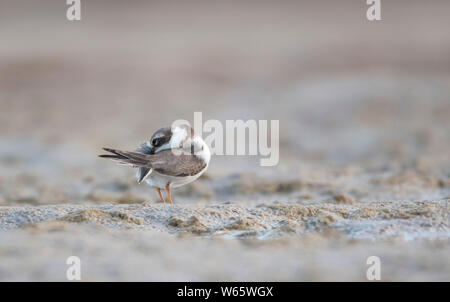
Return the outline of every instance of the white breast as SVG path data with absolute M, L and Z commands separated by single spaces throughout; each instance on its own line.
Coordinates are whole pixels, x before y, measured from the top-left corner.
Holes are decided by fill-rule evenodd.
M 165 175 L 159 173 L 155 171 L 150 172 L 152 173 L 146 178 L 147 185 L 148 184 L 153 187 L 157 187 L 162 189 L 165 188 L 168 183 L 170 183 L 170 187 L 173 188 L 179 187 L 187 184 L 191 182 L 192 182 L 198 178 L 206 171 L 208 166 L 206 166 L 202 171 L 195 175 L 191 176 L 187 176 L 181 177 Z

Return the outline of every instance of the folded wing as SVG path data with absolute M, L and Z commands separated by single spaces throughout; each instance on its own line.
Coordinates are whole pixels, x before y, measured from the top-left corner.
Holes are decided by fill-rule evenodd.
M 153 154 L 145 154 L 137 152 L 123 151 L 114 149 L 104 148 L 105 151 L 112 153 L 111 155 L 100 155 L 100 157 L 112 159 L 120 163 L 132 166 L 141 169 L 137 174 L 139 182 L 143 180 L 154 170 L 161 174 L 180 177 L 187 176 L 192 176 L 197 174 L 205 168 L 206 164 L 203 160 L 192 154 L 188 154 L 184 153 L 180 154 L 175 154 L 170 150 L 166 150 Z
M 206 167 L 206 163 L 201 159 L 194 155 L 184 153 L 179 155 L 172 152 L 172 150 L 165 150 L 150 156 L 150 164 L 153 169 L 159 173 L 166 175 L 183 177 L 181 176 L 192 176 L 197 174 L 201 171 Z

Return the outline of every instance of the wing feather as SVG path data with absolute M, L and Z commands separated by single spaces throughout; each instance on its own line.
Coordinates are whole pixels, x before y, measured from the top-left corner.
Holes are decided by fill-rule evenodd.
M 152 168 L 159 173 L 172 176 L 192 176 L 197 174 L 201 171 L 206 167 L 206 163 L 201 159 L 194 155 L 188 154 L 182 154 L 178 155 L 174 154 L 171 150 L 165 150 L 160 152 L 153 155 L 148 156 L 149 161 Z

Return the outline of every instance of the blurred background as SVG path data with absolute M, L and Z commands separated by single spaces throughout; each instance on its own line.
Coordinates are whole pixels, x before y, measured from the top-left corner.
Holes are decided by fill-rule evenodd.
M 184 220 L 195 214 L 204 222 L 218 223 L 200 207 L 219 204 L 224 218 L 232 212 L 225 204 L 230 201 L 249 208 L 248 212 L 233 211 L 243 216 L 258 213 L 258 203 L 323 207 L 332 218 L 339 204 L 348 204 L 349 214 L 342 214 L 334 228 L 353 238 L 378 238 L 405 233 L 410 239 L 438 235 L 446 240 L 442 250 L 434 247 L 377 245 L 375 250 L 393 264 L 387 270 L 393 279 L 448 280 L 449 230 L 448 209 L 429 207 L 406 214 L 394 202 L 450 201 L 450 0 L 381 0 L 381 21 L 366 20 L 366 0 L 266 1 L 141 1 L 81 0 L 81 21 L 67 21 L 65 1 L 0 0 L 0 206 L 71 205 L 66 208 L 8 208 L 0 213 L 0 229 L 7 230 L 71 213 L 74 205 L 157 204 L 158 198 L 153 189 L 136 184 L 133 169 L 118 166 L 97 157 L 103 147 L 133 149 L 158 129 L 182 118 L 192 122 L 195 110 L 203 113 L 203 120 L 280 120 L 280 164 L 275 167 L 259 167 L 259 157 L 214 156 L 206 177 L 174 192 L 176 205 L 171 211 L 155 206 L 131 213 L 145 219 L 145 227 L 178 233 L 166 219 L 176 211 Z M 28 233 L 1 233 L 3 240 L 23 252 L 23 245 L 42 257 L 25 264 L 20 253 L 11 255 L 0 265 L 0 279 L 57 279 L 59 272 L 47 270 L 43 263 L 52 263 L 46 249 L 36 249 L 43 241 L 55 248 L 49 253 L 61 257 L 77 248 L 89 255 L 94 251 L 114 262 L 121 256 L 111 251 L 126 248 L 134 263 L 106 264 L 104 269 L 92 270 L 90 277 L 105 280 L 155 279 L 160 280 L 237 280 L 241 279 L 288 280 L 330 280 L 343 274 L 349 279 L 359 280 L 363 277 L 341 266 L 349 260 L 364 264 L 367 245 L 345 247 L 332 257 L 336 244 L 316 249 L 317 241 L 290 241 L 291 247 L 271 247 L 260 252 L 234 243 L 221 243 L 212 247 L 200 241 L 201 250 L 192 250 L 189 242 L 159 237 L 187 253 L 179 259 L 168 245 L 159 255 L 152 238 L 136 238 L 137 246 L 128 246 L 129 232 L 118 242 L 84 236 L 93 231 L 68 227 L 80 244 L 33 236 Z M 205 267 L 188 255 L 211 254 L 209 247 L 226 260 L 212 258 Z M 388 202 L 394 214 L 385 214 L 375 206 L 364 212 L 357 212 L 366 204 Z M 268 228 L 274 226 L 258 216 L 258 224 L 248 224 L 245 230 L 260 235 L 261 224 Z M 321 252 L 338 274 L 328 274 L 322 261 L 313 257 Z M 144 273 L 136 269 L 146 261 L 161 268 Z M 278 257 L 273 268 L 260 267 L 270 257 Z M 171 254 L 183 271 L 163 260 Z M 141 254 L 142 246 L 156 253 L 153 259 Z M 290 271 L 298 261 L 303 261 L 301 273 Z M 417 259 L 427 259 L 422 268 L 415 265 Z M 401 219 L 381 223 L 379 217 Z M 292 210 L 283 219 L 291 221 Z M 413 253 L 404 264 L 404 254 Z M 353 250 L 362 258 L 352 257 Z M 307 249 L 295 247 L 304 243 Z
M 20 186 L 25 182 L 42 182 L 34 188 L 41 193 L 49 191 L 46 203 L 59 203 L 75 198 L 66 194 L 71 191 L 78 191 L 86 179 L 116 175 L 121 179 L 134 173 L 132 169 L 119 168 L 96 158 L 102 147 L 133 148 L 150 137 L 155 130 L 177 119 L 193 120 L 193 111 L 202 111 L 204 120 L 255 119 L 280 120 L 280 167 L 319 163 L 364 165 L 378 171 L 419 163 L 433 166 L 445 177 L 449 177 L 450 117 L 450 2 L 443 0 L 426 4 L 422 1 L 382 1 L 382 21 L 367 21 L 365 1 L 207 1 L 82 1 L 82 20 L 70 22 L 66 18 L 67 6 L 64 1 L 2 1 L 0 12 L 0 177 L 4 186 L 0 195 L 0 203 L 31 202 L 37 198 L 33 189 Z M 255 168 L 259 174 L 276 170 L 258 167 L 259 158 L 219 157 L 214 158 L 209 173 L 223 175 Z M 87 201 L 88 197 L 78 196 L 80 200 Z

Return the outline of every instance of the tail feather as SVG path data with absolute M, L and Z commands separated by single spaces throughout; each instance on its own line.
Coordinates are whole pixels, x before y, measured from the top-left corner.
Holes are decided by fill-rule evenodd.
M 99 155 L 99 157 L 103 158 L 118 159 L 126 159 L 125 157 L 118 155 Z
M 118 162 L 122 164 L 130 165 L 134 167 L 146 167 L 148 163 L 148 161 L 146 158 L 146 154 L 135 152 L 124 151 L 113 149 L 108 148 L 104 148 L 102 149 L 113 154 L 99 155 L 100 156 L 98 157 L 111 159 Z

